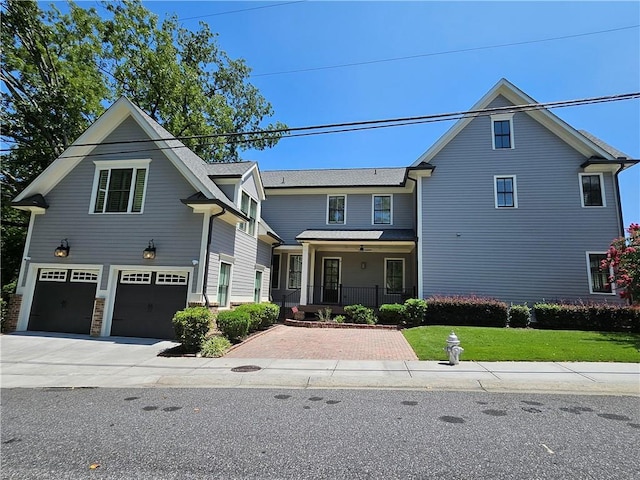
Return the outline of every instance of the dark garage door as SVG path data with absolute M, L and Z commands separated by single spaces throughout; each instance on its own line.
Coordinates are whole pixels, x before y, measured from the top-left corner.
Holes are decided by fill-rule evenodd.
M 39 269 L 29 319 L 28 330 L 86 334 L 90 333 L 98 275 L 98 270 Z
M 168 339 L 175 339 L 175 334 L 172 321 L 175 312 L 185 308 L 187 300 L 187 294 L 188 272 L 164 272 L 122 271 L 119 275 L 119 280 L 112 319 L 111 335 L 137 337 Z

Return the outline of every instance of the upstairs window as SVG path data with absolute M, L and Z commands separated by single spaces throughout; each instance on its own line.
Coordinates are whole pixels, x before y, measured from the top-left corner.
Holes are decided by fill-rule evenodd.
M 149 160 L 140 160 L 129 162 L 95 162 L 96 168 L 92 200 L 91 213 L 142 213 L 144 204 Z M 131 168 L 115 168 L 115 166 L 127 165 Z
M 328 195 L 328 209 L 327 224 L 344 224 L 346 217 L 345 211 L 346 211 L 346 195 Z
M 257 202 L 246 193 L 242 191 L 241 204 L 241 211 L 250 218 L 249 222 L 243 222 L 239 224 L 239 229 L 253 236 L 255 234 L 255 230 L 257 214 Z
M 516 176 L 494 176 L 494 185 L 495 207 L 498 208 L 517 208 Z
M 603 183 L 603 179 L 602 174 L 580 174 L 581 194 L 582 207 L 601 207 L 605 206 L 604 200 Z
M 384 224 L 388 225 L 392 224 L 392 195 L 373 195 L 373 224 Z
M 491 116 L 492 134 L 492 141 L 493 149 L 510 149 L 514 148 L 513 133 L 513 114 L 500 114 Z

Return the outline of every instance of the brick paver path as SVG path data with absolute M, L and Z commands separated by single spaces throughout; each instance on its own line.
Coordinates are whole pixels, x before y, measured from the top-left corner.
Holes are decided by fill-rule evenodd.
M 341 329 L 319 328 L 305 328 L 277 325 L 265 333 L 250 339 L 227 354 L 226 358 L 258 358 L 303 359 L 356 360 L 417 360 L 417 357 L 400 331 L 388 330 Z

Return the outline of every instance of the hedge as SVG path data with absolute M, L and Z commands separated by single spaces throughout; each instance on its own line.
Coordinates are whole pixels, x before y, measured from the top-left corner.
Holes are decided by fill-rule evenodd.
M 243 337 L 248 336 L 251 319 L 249 313 L 237 310 L 229 310 L 221 311 L 217 314 L 216 321 L 217 326 L 224 336 L 228 338 L 231 342 L 238 343 Z
M 510 305 L 508 312 L 508 326 L 514 328 L 525 328 L 529 327 L 531 320 L 531 309 L 526 305 Z
M 379 307 L 378 316 L 378 323 L 386 325 L 399 325 L 404 322 L 405 314 L 405 309 L 404 305 L 400 304 L 384 304 Z
M 425 317 L 425 324 L 430 325 L 484 326 L 489 327 L 504 327 L 507 323 L 507 317 L 508 308 L 506 303 L 494 299 L 472 296 L 434 296 L 427 300 L 427 307 Z
M 533 308 L 536 321 L 532 326 L 541 329 L 568 330 L 603 331 L 627 332 L 640 333 L 640 308 L 610 304 L 572 304 L 536 303 Z
M 344 306 L 345 315 L 347 319 L 347 322 L 359 324 L 374 324 L 378 321 L 374 313 L 373 309 L 364 306 L 359 304 Z
M 205 338 L 206 334 L 210 331 L 213 316 L 209 309 L 205 307 L 188 307 L 186 309 L 176 312 L 172 320 L 177 339 L 182 345 L 185 350 L 191 352 L 197 352 Z

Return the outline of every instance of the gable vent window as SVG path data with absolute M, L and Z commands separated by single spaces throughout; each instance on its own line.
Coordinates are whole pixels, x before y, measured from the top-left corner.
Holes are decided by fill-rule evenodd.
M 144 204 L 149 160 L 143 161 L 101 162 L 96 162 L 96 175 L 94 183 L 94 192 L 91 213 L 142 213 Z M 114 168 L 126 165 L 131 168 Z

